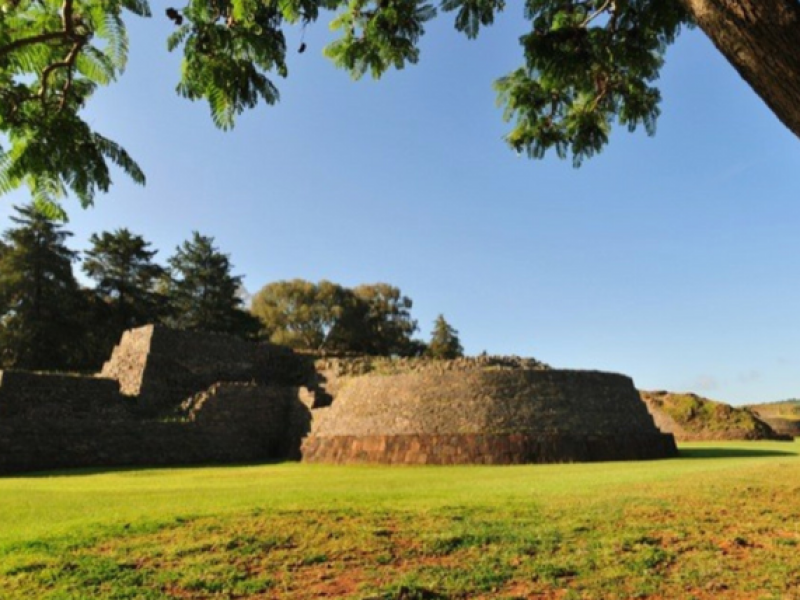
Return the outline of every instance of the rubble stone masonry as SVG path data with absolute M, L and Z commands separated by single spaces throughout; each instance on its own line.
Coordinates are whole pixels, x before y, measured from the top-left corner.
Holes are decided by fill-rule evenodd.
M 660 458 L 677 454 L 674 439 L 659 432 L 628 377 L 609 373 L 553 370 L 536 360 L 513 357 L 480 357 L 443 361 L 423 359 L 355 358 L 316 358 L 273 345 L 251 343 L 229 336 L 149 326 L 127 331 L 97 378 L 7 371 L 0 373 L 0 474 L 65 468 L 220 463 L 297 459 L 313 462 L 362 462 L 426 464 L 555 462 Z
M 629 377 L 612 373 L 531 369 L 483 369 L 463 370 L 433 367 L 409 373 L 347 377 L 337 383 L 338 392 L 331 406 L 314 410 L 311 435 L 304 441 L 302 452 L 305 462 L 401 462 L 434 464 L 556 462 L 661 458 L 678 454 L 673 437 L 657 430 Z

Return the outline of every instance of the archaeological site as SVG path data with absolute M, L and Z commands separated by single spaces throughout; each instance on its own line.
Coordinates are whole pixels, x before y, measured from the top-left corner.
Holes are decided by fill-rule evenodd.
M 230 336 L 148 326 L 126 331 L 101 372 L 93 377 L 6 371 L 0 373 L 0 474 L 68 468 L 251 462 L 277 460 L 342 463 L 435 464 L 500 464 L 654 459 L 677 455 L 673 436 L 659 431 L 628 376 L 592 371 L 554 370 L 533 359 L 485 356 L 450 360 L 373 358 L 369 357 L 327 358 L 298 353 L 278 345 L 249 343 Z

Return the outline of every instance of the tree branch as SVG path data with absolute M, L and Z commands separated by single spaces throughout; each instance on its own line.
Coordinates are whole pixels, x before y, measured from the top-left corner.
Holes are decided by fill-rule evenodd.
M 71 36 L 73 33 L 73 0 L 64 0 L 62 7 L 62 22 L 64 29 L 65 33 Z
M 4 46 L 0 47 L 0 58 L 7 55 L 16 50 L 23 47 L 48 42 L 54 40 L 69 41 L 74 35 L 73 10 L 74 0 L 64 0 L 62 7 L 62 22 L 63 30 L 57 31 L 47 32 L 33 36 L 16 40 L 9 43 Z
M 72 85 L 73 77 L 72 73 L 76 59 L 89 38 L 87 35 L 80 35 L 75 33 L 75 18 L 73 12 L 74 0 L 64 0 L 61 9 L 61 20 L 63 29 L 59 31 L 53 31 L 13 41 L 0 48 L 0 58 L 7 55 L 16 50 L 27 46 L 45 43 L 55 40 L 62 42 L 71 42 L 72 45 L 66 57 L 61 61 L 49 64 L 41 72 L 41 88 L 36 96 L 46 109 L 50 75 L 57 69 L 68 69 L 66 80 L 62 88 L 62 96 L 59 106 L 59 111 L 65 107 L 67 95 Z
M 50 64 L 43 70 L 41 78 L 42 82 L 40 91 L 38 95 L 44 105 L 47 99 L 48 81 L 50 74 L 57 69 L 62 68 L 68 69 L 67 80 L 62 90 L 63 95 L 59 107 L 60 111 L 65 105 L 66 96 L 71 86 L 72 80 L 72 70 L 78 54 L 86 42 L 86 36 L 81 36 L 74 44 L 66 58 L 60 62 Z
M 588 16 L 579 27 L 584 28 L 588 26 L 588 24 L 604 12 L 611 6 L 613 11 L 614 7 L 613 4 L 613 0 L 606 0 L 596 11 Z
M 54 31 L 16 40 L 4 46 L 0 47 L 0 58 L 18 49 L 29 45 L 33 45 L 46 42 L 53 40 L 69 40 L 69 34 L 65 31 Z

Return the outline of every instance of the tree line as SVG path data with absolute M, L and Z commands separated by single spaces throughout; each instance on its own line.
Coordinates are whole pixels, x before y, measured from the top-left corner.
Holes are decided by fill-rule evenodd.
M 234 275 L 230 258 L 215 245 L 214 238 L 195 232 L 174 251 L 164 266 L 154 261 L 157 253 L 145 239 L 125 228 L 93 234 L 82 258 L 66 244 L 72 235 L 63 224 L 32 204 L 15 208 L 12 227 L 3 232 L 0 242 L 0 367 L 39 370 L 97 370 L 126 329 L 154 323 L 181 328 L 227 333 L 254 340 L 265 340 L 303 350 L 394 356 L 430 356 L 449 359 L 464 354 L 456 331 L 439 315 L 429 343 L 413 337 L 419 326 L 411 316 L 412 301 L 396 287 L 385 283 L 361 285 L 351 289 L 328 281 L 314 283 L 298 279 L 267 284 L 253 296 L 251 308 L 244 307 L 242 275 Z M 80 285 L 72 268 L 80 258 L 82 272 L 95 284 L 91 289 Z

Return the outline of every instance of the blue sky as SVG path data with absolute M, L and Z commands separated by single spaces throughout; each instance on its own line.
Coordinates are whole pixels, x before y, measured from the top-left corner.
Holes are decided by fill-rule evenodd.
M 180 58 L 165 51 L 170 24 L 158 8 L 152 20 L 131 20 L 131 60 L 120 82 L 99 93 L 86 115 L 96 129 L 125 145 L 148 174 L 147 187 L 133 186 L 120 174 L 112 191 L 86 211 L 67 201 L 74 248 L 85 249 L 90 233 L 127 227 L 152 242 L 163 262 L 194 229 L 214 237 L 252 293 L 270 281 L 293 278 L 328 279 L 348 286 L 385 280 L 412 297 L 421 337 L 427 338 L 439 312 L 458 329 L 466 351 L 534 356 L 557 367 L 608 370 L 630 374 L 639 388 L 696 392 L 736 404 L 800 396 L 800 323 L 800 249 L 797 171 L 800 166 L 800 142 L 779 123 L 698 30 L 685 32 L 668 54 L 660 85 L 664 102 L 656 136 L 617 130 L 608 149 L 578 170 L 554 158 L 538 162 L 515 156 L 500 140 L 507 128 L 495 103 L 492 81 L 522 63 L 518 38 L 526 29 L 518 10 L 511 10 L 473 42 L 455 33 L 447 16 L 428 27 L 420 64 L 375 80 L 353 81 L 321 56 L 329 35 L 325 21 L 307 29 L 305 54 L 290 53 L 290 78 L 278 81 L 283 100 L 275 107 L 262 106 L 241 117 L 232 133 L 214 130 L 205 104 L 189 102 L 174 95 Z M 10 205 L 28 199 L 21 191 L 3 200 L 0 221 L 7 228 Z M 300 31 L 289 33 L 290 50 L 300 45 Z

